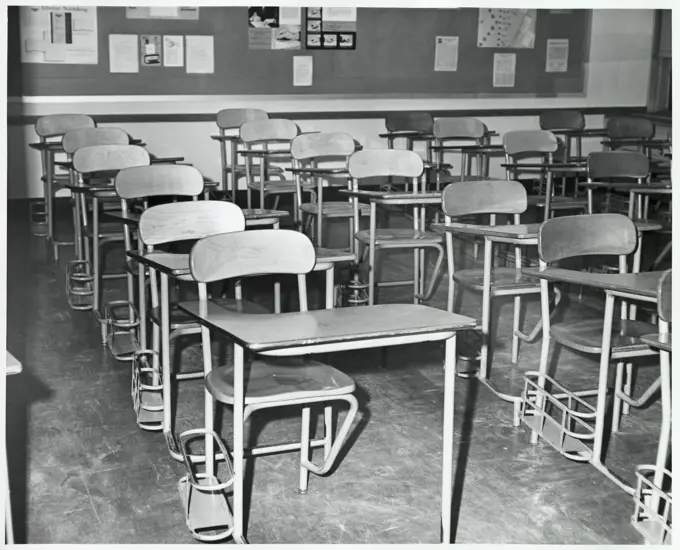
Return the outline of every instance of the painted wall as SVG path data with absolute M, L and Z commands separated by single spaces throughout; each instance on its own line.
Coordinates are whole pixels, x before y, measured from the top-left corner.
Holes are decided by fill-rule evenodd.
M 586 90 L 582 96 L 555 98 L 465 98 L 399 99 L 312 97 L 233 96 L 131 97 L 28 98 L 8 102 L 8 114 L 41 115 L 66 112 L 92 114 L 137 113 L 215 113 L 221 109 L 242 107 L 261 108 L 273 113 L 280 112 L 427 110 L 598 107 L 639 107 L 646 104 L 651 64 L 654 23 L 654 10 L 594 10 Z M 182 156 L 209 177 L 218 179 L 220 175 L 219 145 L 209 137 L 216 132 L 216 126 L 209 122 L 184 122 L 180 123 L 166 123 L 112 124 L 123 128 L 134 137 L 143 139 L 151 152 L 160 156 Z M 38 153 L 28 149 L 27 144 L 38 140 L 31 126 L 9 126 L 8 131 L 8 198 L 38 197 L 42 195 L 40 159 Z M 387 147 L 385 141 L 377 137 L 384 129 L 384 119 L 369 119 L 323 120 L 321 114 L 319 120 L 305 120 L 297 123 L 306 131 L 344 131 L 355 137 L 367 149 Z M 502 134 L 510 130 L 538 128 L 537 117 L 481 117 L 488 126 Z M 584 143 L 584 154 L 600 148 L 599 138 Z M 602 116 L 588 116 L 586 125 L 598 128 L 602 123 Z M 492 164 L 492 176 L 504 176 L 499 163 Z

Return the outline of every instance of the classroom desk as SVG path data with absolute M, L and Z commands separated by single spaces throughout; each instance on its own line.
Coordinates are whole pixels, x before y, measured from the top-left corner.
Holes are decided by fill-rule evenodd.
M 542 270 L 538 268 L 526 268 L 522 271 L 530 276 L 540 278 L 548 281 L 587 286 L 604 291 L 607 297 L 605 309 L 605 322 L 602 339 L 599 380 L 597 392 L 596 419 L 592 453 L 589 462 L 630 495 L 634 493 L 634 488 L 618 478 L 602 463 L 602 457 L 609 368 L 611 360 L 611 334 L 612 330 L 611 319 L 613 318 L 615 298 L 626 300 L 635 300 L 656 303 L 659 282 L 665 271 L 618 274 L 582 272 L 551 267 Z M 670 428 L 662 424 L 662 433 Z
M 233 418 L 234 428 L 233 459 L 234 481 L 233 485 L 234 541 L 244 542 L 244 437 L 243 433 L 244 413 L 244 350 L 269 356 L 293 356 L 389 346 L 420 342 L 445 340 L 445 359 L 442 484 L 441 505 L 442 539 L 445 544 L 451 543 L 451 526 L 453 483 L 454 382 L 456 332 L 476 325 L 473 319 L 418 305 L 399 304 L 292 313 L 257 315 L 237 314 L 209 304 L 207 309 L 197 302 L 179 304 L 181 308 L 214 333 L 226 336 L 234 342 L 234 395 Z M 212 426 L 211 419 L 206 419 L 206 426 Z
M 5 531 L 6 541 L 8 545 L 14 545 L 13 519 L 12 515 L 9 476 L 7 449 L 6 439 L 3 443 L 5 451 L 2 460 L 2 481 L 6 486 L 4 493 L 5 501 Z M 15 375 L 21 373 L 23 368 L 22 365 L 13 355 L 6 351 L 5 376 Z
M 582 142 L 583 138 L 602 137 L 609 136 L 608 131 L 604 128 L 576 129 L 570 128 L 568 129 L 552 129 L 551 132 L 557 136 L 564 136 L 566 151 L 566 157 L 568 160 L 572 160 L 571 154 L 572 146 L 571 148 L 572 139 L 576 139 L 577 147 L 577 154 L 575 158 L 578 161 L 583 160 L 582 151 Z
M 493 258 L 493 243 L 501 243 L 512 244 L 516 246 L 537 246 L 540 223 L 526 224 L 496 225 L 482 225 L 458 223 L 449 224 L 438 224 L 432 226 L 449 233 L 459 235 L 467 235 L 484 238 L 484 260 L 481 281 L 477 275 L 477 270 L 463 270 L 462 274 L 466 271 L 475 277 L 475 282 L 480 283 L 482 291 L 482 318 L 481 327 L 482 347 L 478 353 L 480 365 L 477 378 L 502 400 L 513 403 L 514 408 L 513 425 L 518 426 L 522 397 L 502 393 L 490 381 L 488 375 L 488 348 L 490 344 L 491 305 Z M 522 277 L 520 268 L 515 267 L 515 277 L 518 284 L 516 295 L 538 293 L 538 281 L 534 284 Z M 540 322 L 529 336 L 520 335 L 521 340 L 529 341 L 534 340 L 542 328 Z M 519 325 L 515 324 L 512 329 L 520 334 Z M 516 360 L 518 349 L 513 349 L 513 359 Z M 454 295 L 450 294 L 449 301 L 452 307 Z M 467 351 L 473 358 L 472 352 Z

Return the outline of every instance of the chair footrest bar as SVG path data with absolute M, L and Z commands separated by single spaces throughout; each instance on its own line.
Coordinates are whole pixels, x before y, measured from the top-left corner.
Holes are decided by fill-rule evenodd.
M 76 260 L 68 262 L 66 270 L 66 294 L 69 305 L 71 309 L 84 311 L 93 309 L 94 294 L 93 278 L 89 262 L 81 260 Z
M 31 234 L 34 236 L 39 236 L 44 237 L 48 236 L 48 215 L 46 201 L 37 201 L 35 202 L 31 202 L 29 208 L 29 219 Z
M 672 473 L 664 468 L 661 487 L 654 483 L 653 478 L 657 477 L 657 468 L 652 465 L 639 465 L 636 470 L 636 474 L 638 481 L 634 496 L 635 510 L 631 520 L 634 527 L 644 538 L 647 544 L 658 545 L 672 545 L 672 497 L 671 493 Z M 668 489 L 664 490 L 664 485 L 663 481 L 667 481 Z
M 133 354 L 131 393 L 138 426 L 142 429 L 148 431 L 158 431 L 163 429 L 163 399 L 162 394 L 163 386 L 160 368 L 153 368 L 154 357 L 158 357 L 158 353 L 152 350 L 139 350 Z

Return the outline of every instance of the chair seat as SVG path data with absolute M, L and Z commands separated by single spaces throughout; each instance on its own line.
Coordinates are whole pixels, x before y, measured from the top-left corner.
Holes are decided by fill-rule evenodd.
M 278 194 L 283 193 L 292 193 L 296 192 L 296 186 L 294 181 L 290 180 L 268 180 L 263 182 L 265 193 L 274 193 Z M 260 182 L 251 182 L 248 186 L 251 190 L 260 191 Z M 313 186 L 306 184 L 300 185 L 304 189 L 308 189 Z
M 441 244 L 444 239 L 443 235 L 428 231 L 423 231 L 405 228 L 397 228 L 393 229 L 378 229 L 376 232 L 376 246 L 404 247 L 437 244 Z M 365 244 L 370 242 L 370 230 L 361 230 L 354 235 L 356 239 Z
M 662 334 L 656 333 L 642 336 L 641 339 L 642 343 L 643 343 L 654 349 L 670 352 L 672 351 L 672 334 Z
M 270 174 L 283 174 L 284 170 L 278 166 L 269 166 L 266 171 Z M 251 174 L 259 177 L 260 171 L 260 164 L 253 164 L 251 167 Z M 240 174 L 245 174 L 246 169 L 245 164 L 236 164 L 235 171 Z M 231 172 L 232 168 L 231 164 L 224 167 L 226 171 Z
M 258 304 L 246 300 L 226 299 L 211 300 L 223 308 L 233 312 L 253 314 L 266 314 L 271 312 L 266 308 Z M 171 331 L 181 326 L 184 327 L 192 325 L 198 326 L 195 319 L 182 310 L 178 308 L 176 304 L 171 304 L 169 317 Z M 149 315 L 153 323 L 160 326 L 160 307 L 153 307 L 150 312 Z
M 338 249 L 331 249 L 319 247 L 315 248 L 316 260 L 316 267 L 329 264 L 333 264 L 343 262 L 353 262 L 357 259 L 355 254 L 346 250 Z
M 491 296 L 501 293 L 508 293 L 513 291 L 534 290 L 537 294 L 540 290 L 539 279 L 526 275 L 522 271 L 512 267 L 494 267 L 491 276 Z M 483 291 L 483 269 L 468 269 L 455 272 L 452 278 L 458 283 L 478 291 Z
M 353 380 L 343 373 L 328 365 L 315 361 L 293 358 L 271 359 L 255 360 L 245 366 L 245 405 L 287 401 L 298 399 L 343 395 L 352 393 L 355 388 Z M 205 383 L 207 389 L 216 400 L 233 405 L 234 399 L 233 381 L 234 377 L 233 365 L 213 369 L 206 378 Z
M 118 238 L 123 239 L 123 226 L 122 222 L 116 221 L 107 221 L 105 222 L 99 221 L 99 238 Z M 91 223 L 84 227 L 84 231 L 83 234 L 88 238 L 93 238 L 93 225 Z
M 323 203 L 322 210 L 323 210 L 322 215 L 329 218 L 340 217 L 353 217 L 354 214 L 353 205 L 346 201 L 329 201 Z M 306 203 L 301 205 L 300 210 L 311 215 L 318 215 L 318 203 Z M 370 206 L 366 204 L 359 204 L 359 212 L 360 216 L 365 216 L 370 215 Z
M 649 231 L 659 231 L 664 229 L 664 225 L 661 221 L 649 220 L 637 219 L 633 219 L 634 222 L 638 231 L 642 232 Z
M 586 209 L 588 206 L 587 198 L 577 199 L 570 197 L 553 196 L 551 200 L 551 208 L 555 210 L 566 209 L 579 209 L 581 208 Z M 545 196 L 532 195 L 527 197 L 529 206 L 545 207 Z
M 604 321 L 603 317 L 589 318 L 585 319 L 579 315 L 572 319 L 552 324 L 550 328 L 551 337 L 561 344 L 584 353 L 601 354 L 601 349 Z M 658 331 L 658 326 L 640 321 L 623 321 L 619 319 L 615 319 L 613 324 L 611 345 L 612 353 L 618 353 L 632 351 L 644 350 L 648 347 L 641 341 L 641 337 Z

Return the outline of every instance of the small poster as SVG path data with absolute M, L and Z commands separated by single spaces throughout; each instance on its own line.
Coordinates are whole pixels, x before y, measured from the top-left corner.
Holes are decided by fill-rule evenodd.
M 313 56 L 295 56 L 294 59 L 293 78 L 294 82 L 294 86 L 311 86 L 313 82 Z
M 502 9 L 480 8 L 478 26 L 478 47 L 509 48 L 534 48 L 537 9 Z
M 512 53 L 494 53 L 493 78 L 493 87 L 515 87 L 516 54 Z
M 162 66 L 161 35 L 140 35 L 140 62 L 142 66 Z
M 184 39 L 182 35 L 174 36 L 165 35 L 167 36 L 163 36 L 163 65 L 166 67 L 182 67 L 184 64 Z
M 297 7 L 248 7 L 248 48 L 254 50 L 288 50 L 301 48 L 301 29 L 302 9 Z
M 192 74 L 210 74 L 214 73 L 214 43 L 213 36 L 204 35 L 202 36 L 186 36 L 186 72 Z
M 565 39 L 548 39 L 547 44 L 546 65 L 545 72 L 567 72 L 568 67 L 569 47 L 569 40 Z
M 443 71 L 457 71 L 459 42 L 459 37 L 445 36 L 436 36 L 436 42 L 435 55 L 434 70 L 438 72 Z
M 306 8 L 305 43 L 307 49 L 346 49 L 351 50 L 356 49 L 356 23 L 357 15 L 356 8 L 330 8 L 313 7 Z
M 119 35 L 111 34 L 109 37 L 109 60 L 111 73 L 139 73 L 139 62 L 138 47 L 139 41 L 137 35 Z

